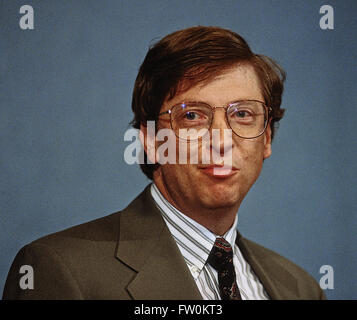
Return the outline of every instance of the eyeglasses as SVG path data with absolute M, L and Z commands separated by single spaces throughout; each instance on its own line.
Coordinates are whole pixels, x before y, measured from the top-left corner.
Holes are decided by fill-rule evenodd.
M 170 119 L 171 127 L 177 137 L 186 140 L 197 140 L 200 135 L 190 134 L 182 134 L 182 130 L 185 132 L 194 130 L 201 131 L 202 129 L 206 130 L 210 130 L 213 120 L 214 110 L 220 108 L 226 109 L 226 116 L 228 124 L 234 133 L 241 138 L 250 139 L 256 138 L 262 135 L 266 129 L 270 113 L 272 109 L 267 107 L 263 102 L 256 100 L 240 100 L 221 107 L 215 107 L 203 102 L 192 102 L 182 103 L 175 105 L 168 110 L 159 114 L 159 116 L 170 114 Z

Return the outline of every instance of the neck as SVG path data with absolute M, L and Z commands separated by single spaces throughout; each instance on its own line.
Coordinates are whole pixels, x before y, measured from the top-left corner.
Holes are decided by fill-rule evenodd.
M 178 193 L 173 192 L 169 192 L 163 181 L 154 178 L 154 182 L 160 192 L 167 201 L 177 209 L 184 214 L 197 222 L 209 230 L 217 236 L 222 236 L 231 228 L 233 224 L 238 210 L 239 204 L 234 206 L 226 207 L 203 207 L 196 204 L 198 203 L 191 203 L 186 199 L 182 199 Z

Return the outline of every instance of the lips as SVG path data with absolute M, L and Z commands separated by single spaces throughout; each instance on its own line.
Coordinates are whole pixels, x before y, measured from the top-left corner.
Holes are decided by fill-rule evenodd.
M 210 165 L 206 166 L 199 166 L 198 169 L 199 169 L 204 173 L 210 176 L 218 178 L 226 178 L 231 176 L 237 173 L 238 171 L 238 169 L 236 167 L 224 165 Z

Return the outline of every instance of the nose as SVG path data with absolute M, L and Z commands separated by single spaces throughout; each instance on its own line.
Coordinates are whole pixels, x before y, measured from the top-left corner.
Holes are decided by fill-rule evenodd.
M 211 143 L 212 153 L 215 152 L 222 157 L 232 150 L 232 132 L 230 127 L 227 121 L 225 108 L 221 107 L 217 107 L 213 109 L 213 116 L 211 128 Z

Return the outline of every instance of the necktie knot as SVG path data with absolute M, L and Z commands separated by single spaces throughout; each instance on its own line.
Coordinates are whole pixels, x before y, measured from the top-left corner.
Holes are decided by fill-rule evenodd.
M 233 253 L 231 245 L 224 238 L 220 237 L 217 237 L 213 247 L 208 258 L 208 263 L 218 271 L 219 270 L 226 267 L 226 266 L 230 264 L 233 265 Z

